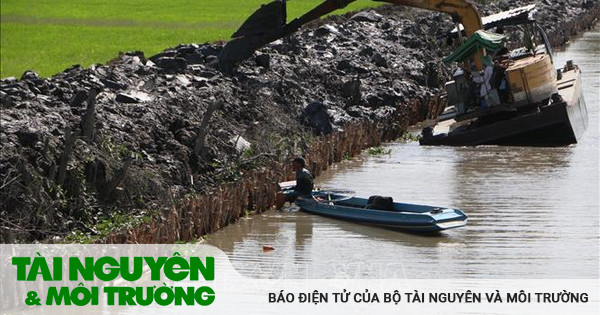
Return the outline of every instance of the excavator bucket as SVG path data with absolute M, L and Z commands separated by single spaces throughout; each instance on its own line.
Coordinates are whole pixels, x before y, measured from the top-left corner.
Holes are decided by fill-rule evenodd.
M 286 24 L 286 0 L 276 0 L 263 6 L 251 15 L 233 35 L 234 39 L 226 44 L 219 56 L 219 68 L 224 72 L 231 73 L 235 65 L 239 62 L 249 57 L 259 48 L 269 43 L 286 36 L 298 30 L 304 24 L 339 9 L 343 8 L 350 3 L 357 0 L 325 0 L 314 8 L 297 18 Z
M 264 5 L 263 5 L 250 16 L 231 37 L 235 38 L 247 36 L 267 34 L 276 32 L 282 28 L 286 23 L 286 1 L 277 0 Z
M 286 24 L 286 4 L 285 0 L 277 0 L 263 5 L 248 18 L 232 36 L 234 39 L 227 43 L 220 53 L 219 58 L 219 68 L 225 72 L 231 72 L 235 64 L 249 57 L 259 48 L 283 36 L 283 28 Z

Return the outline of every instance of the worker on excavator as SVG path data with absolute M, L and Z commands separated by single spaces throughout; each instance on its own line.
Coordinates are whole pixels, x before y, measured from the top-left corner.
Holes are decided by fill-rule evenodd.
M 493 62 L 491 58 L 487 55 L 482 57 L 482 61 L 485 66 L 484 70 L 481 72 L 476 71 L 472 73 L 473 82 L 479 85 L 479 103 L 482 109 L 487 108 L 489 104 L 487 100 L 489 95 L 492 88 L 490 84 L 490 81 L 493 75 Z

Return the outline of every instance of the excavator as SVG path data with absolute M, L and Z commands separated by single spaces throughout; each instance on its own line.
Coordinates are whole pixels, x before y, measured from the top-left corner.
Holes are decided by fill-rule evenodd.
M 227 43 L 219 57 L 219 64 L 222 70 L 230 70 L 234 64 L 249 57 L 257 50 L 265 45 L 295 32 L 303 25 L 339 9 L 343 8 L 357 0 L 326 0 L 308 12 L 286 24 L 286 0 L 277 0 L 262 6 L 250 16 L 232 36 L 233 40 Z M 476 6 L 466 0 L 376 0 L 376 1 L 419 8 L 447 13 L 451 15 L 454 22 L 462 24 L 467 37 L 471 36 L 478 30 L 483 28 L 482 21 Z M 479 56 L 486 53 L 479 50 L 474 60 L 478 70 L 482 69 L 482 63 Z
M 433 127 L 423 128 L 421 145 L 435 145 L 470 146 L 486 144 L 535 146 L 558 146 L 576 143 L 587 127 L 587 112 L 581 89 L 579 68 L 570 61 L 562 69 L 554 69 L 553 52 L 545 32 L 533 19 L 534 5 L 514 9 L 482 18 L 474 4 L 466 0 L 374 0 L 381 2 L 446 13 L 450 15 L 457 27 L 448 34 L 457 36 L 461 45 L 449 56 L 444 59 L 445 63 L 456 62 L 460 65 L 454 72 L 453 78 L 445 84 L 448 106 L 436 122 L 442 131 L 435 135 Z M 303 15 L 287 23 L 286 0 L 277 0 L 262 6 L 249 17 L 232 36 L 232 40 L 225 45 L 219 55 L 219 68 L 226 73 L 232 73 L 238 63 L 253 55 L 256 50 L 272 42 L 285 37 L 297 31 L 305 24 L 346 6 L 356 0 L 326 0 Z M 474 92 L 474 77 L 482 77 L 485 69 L 492 66 L 501 69 L 503 87 L 493 87 L 485 97 Z M 526 46 L 508 51 L 504 46 L 506 36 L 485 31 L 491 28 L 501 29 L 513 26 L 523 33 L 522 40 Z M 498 96 L 498 88 L 502 88 L 502 97 Z M 542 41 L 541 45 L 535 45 L 535 39 Z M 488 83 L 479 81 L 479 85 Z

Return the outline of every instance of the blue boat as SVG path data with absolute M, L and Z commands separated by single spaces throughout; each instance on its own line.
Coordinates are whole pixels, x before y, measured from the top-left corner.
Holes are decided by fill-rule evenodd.
M 457 209 L 394 202 L 388 197 L 387 203 L 373 204 L 371 199 L 346 196 L 325 191 L 314 191 L 311 197 L 300 198 L 296 200 L 296 204 L 305 212 L 354 222 L 398 230 L 421 233 L 434 232 L 466 226 L 468 217 L 461 210 Z

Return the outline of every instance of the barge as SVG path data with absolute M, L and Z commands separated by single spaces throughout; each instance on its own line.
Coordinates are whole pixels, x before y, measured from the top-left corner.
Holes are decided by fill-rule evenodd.
M 452 107 L 446 110 L 436 128 L 430 131 L 438 131 L 438 134 L 428 134 L 429 130 L 425 129 L 423 136 L 419 141 L 421 145 L 473 146 L 480 145 L 546 146 L 563 146 L 579 142 L 588 124 L 588 114 L 581 86 L 581 70 L 575 66 L 562 72 L 562 79 L 557 80 L 557 87 L 560 97 L 555 101 L 550 100 L 547 104 L 542 103 L 519 107 L 509 104 L 495 109 L 491 108 L 487 111 L 477 111 L 468 116 L 458 117 L 451 112 L 456 110 Z
M 446 83 L 448 106 L 440 116 L 435 127 L 427 127 L 422 130 L 421 145 L 471 146 L 482 145 L 547 146 L 563 146 L 579 142 L 588 124 L 588 114 L 583 96 L 581 80 L 581 69 L 570 60 L 563 68 L 555 69 L 552 50 L 545 33 L 531 17 L 535 6 L 531 5 L 498 14 L 487 18 L 488 24 L 498 28 L 512 27 L 523 32 L 522 40 L 529 45 L 508 52 L 493 54 L 494 75 L 500 72 L 482 103 L 468 72 L 459 70 L 455 72 L 453 81 Z M 463 52 L 482 47 L 491 49 L 502 46 L 498 37 L 483 32 L 480 41 L 467 41 L 452 55 L 444 61 L 462 61 L 470 57 Z M 537 39 L 542 44 L 534 46 Z

